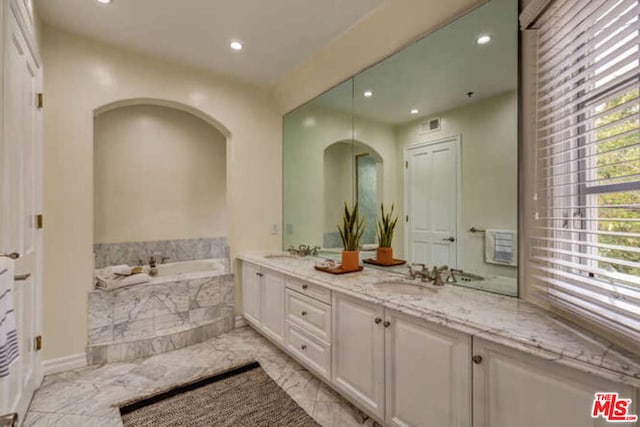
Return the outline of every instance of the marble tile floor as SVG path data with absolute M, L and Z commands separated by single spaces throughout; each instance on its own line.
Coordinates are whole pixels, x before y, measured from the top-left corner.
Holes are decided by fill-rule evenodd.
M 170 352 L 132 361 L 87 367 L 47 376 L 31 402 L 24 425 L 28 427 L 58 426 L 63 427 L 103 427 L 122 426 L 118 410 L 111 405 L 202 376 L 211 371 L 232 366 L 250 359 L 258 360 L 266 372 L 303 408 L 322 426 L 373 426 L 372 420 L 368 420 L 362 425 L 357 418 L 357 410 L 300 365 L 248 327 L 243 327 L 196 345 Z

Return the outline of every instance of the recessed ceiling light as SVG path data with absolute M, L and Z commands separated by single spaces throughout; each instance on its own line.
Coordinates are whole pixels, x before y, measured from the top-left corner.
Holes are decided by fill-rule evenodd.
M 112 3 L 112 0 L 97 0 L 99 3 L 104 4 L 108 4 Z
M 371 90 L 367 90 L 363 93 L 364 97 L 369 97 L 373 96 L 373 92 Z
M 237 41 L 232 41 L 230 44 L 231 49 L 238 51 L 242 50 L 244 46 L 243 45 L 241 42 Z
M 413 109 L 409 112 L 412 114 L 418 114 L 419 112 L 419 110 L 414 108 L 415 109 Z
M 487 34 L 482 34 L 484 35 L 479 35 L 476 40 L 476 43 L 479 45 L 484 45 L 489 43 L 490 41 L 491 43 L 492 38 L 491 36 Z

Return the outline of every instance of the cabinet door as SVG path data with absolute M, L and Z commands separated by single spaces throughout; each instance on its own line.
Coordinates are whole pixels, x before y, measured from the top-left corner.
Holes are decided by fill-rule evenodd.
M 482 357 L 482 362 L 473 365 L 473 389 L 474 427 L 591 427 L 612 425 L 602 418 L 594 419 L 590 417 L 595 392 L 618 392 L 622 398 L 631 398 L 636 403 L 633 387 L 619 384 L 548 361 L 474 338 L 473 345 L 473 355 Z M 632 413 L 637 414 L 637 404 L 633 404 Z M 622 425 L 636 425 L 633 423 L 625 423 Z
M 264 331 L 268 334 L 275 340 L 279 342 L 283 342 L 284 336 L 284 298 L 285 290 L 284 277 L 282 274 L 263 269 L 263 273 L 261 286 L 262 290 L 261 295 L 261 325 Z
M 242 276 L 242 287 L 243 311 L 245 318 L 257 325 L 260 323 L 260 317 L 261 284 L 260 275 L 262 274 L 258 266 L 243 261 Z
M 395 426 L 416 426 L 469 427 L 471 423 L 471 336 L 387 310 L 385 322 L 386 416 L 387 425 Z
M 334 385 L 366 411 L 382 420 L 384 419 L 384 345 L 383 308 L 360 300 L 334 293 L 333 300 L 333 347 L 332 351 L 333 371 L 332 376 Z

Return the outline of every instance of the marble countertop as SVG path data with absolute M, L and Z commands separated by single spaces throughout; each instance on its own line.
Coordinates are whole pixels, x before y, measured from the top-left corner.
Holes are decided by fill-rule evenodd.
M 297 258 L 275 254 L 251 254 L 238 257 L 243 260 L 349 295 L 368 301 L 469 334 L 475 337 L 522 351 L 618 382 L 640 387 L 640 357 L 616 346 L 575 324 L 568 322 L 545 310 L 523 300 L 462 287 L 447 285 L 436 289 L 427 296 L 410 296 L 378 289 L 375 284 L 387 281 L 398 281 L 399 275 L 365 267 L 363 271 L 344 275 L 332 275 L 315 270 L 313 266 L 317 260 L 311 257 Z

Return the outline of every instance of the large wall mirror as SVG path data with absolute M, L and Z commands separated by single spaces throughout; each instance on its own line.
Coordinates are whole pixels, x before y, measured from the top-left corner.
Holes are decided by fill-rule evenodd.
M 393 203 L 400 218 L 393 242 L 394 254 L 410 262 L 453 267 L 471 274 L 461 285 L 509 295 L 517 295 L 518 96 L 517 0 L 492 0 L 487 3 L 327 92 L 288 114 L 284 117 L 284 208 L 283 249 L 302 244 L 321 247 L 324 257 L 339 253 L 341 244 L 336 224 L 341 220 L 343 204 L 357 202 L 366 219 L 366 229 L 361 242 L 363 256 L 376 247 L 375 219 L 382 202 L 389 208 Z

